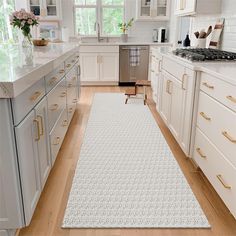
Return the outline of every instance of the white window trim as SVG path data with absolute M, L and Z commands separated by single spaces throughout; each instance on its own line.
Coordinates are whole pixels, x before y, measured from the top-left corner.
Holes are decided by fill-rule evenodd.
M 107 35 L 103 34 L 103 20 L 102 15 L 103 17 L 102 10 L 104 8 L 123 8 L 123 22 L 125 19 L 125 0 L 123 5 L 104 5 L 102 4 L 102 0 L 97 0 L 96 3 L 96 5 L 90 5 L 92 4 L 86 5 L 84 5 L 74 4 L 73 16 L 74 18 L 74 31 L 75 35 L 77 35 L 76 22 L 76 16 L 75 11 L 76 13 L 76 8 L 96 8 L 96 19 L 100 26 L 100 32 L 102 37 L 118 37 L 121 35 Z M 97 31 L 96 34 L 92 35 L 81 35 L 81 37 L 85 37 L 83 38 L 89 37 L 93 38 L 97 36 Z

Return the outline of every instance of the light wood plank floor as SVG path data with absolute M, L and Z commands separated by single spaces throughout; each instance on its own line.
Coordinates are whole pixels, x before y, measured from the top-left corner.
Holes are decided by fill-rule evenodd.
M 211 236 L 236 236 L 236 222 L 207 180 L 200 171 L 195 169 L 192 163 L 185 156 L 171 134 L 162 121 L 155 109 L 155 105 L 150 99 L 148 102 L 155 119 L 163 133 L 190 185 L 205 213 L 212 227 L 211 229 L 61 229 L 61 225 L 76 165 L 79 156 L 80 148 L 88 118 L 93 96 L 95 92 L 124 92 L 125 88 L 113 87 L 83 87 L 82 94 L 80 102 L 69 129 L 54 166 L 49 177 L 39 202 L 31 223 L 29 227 L 20 230 L 19 236 L 188 236 Z

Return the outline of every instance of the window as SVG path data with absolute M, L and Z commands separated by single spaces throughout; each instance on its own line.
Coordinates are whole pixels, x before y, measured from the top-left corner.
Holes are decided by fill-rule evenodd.
M 0 43 L 5 43 L 11 41 L 15 38 L 16 34 L 16 30 L 13 30 L 11 25 L 10 24 L 9 16 L 14 10 L 14 0 L 0 0 Z
M 117 35 L 120 33 L 118 23 L 122 22 L 124 18 L 124 0 L 75 0 L 75 26 L 76 30 L 75 31 L 81 35 L 94 36 L 96 35 L 95 27 L 94 26 L 97 21 L 100 25 L 101 35 Z

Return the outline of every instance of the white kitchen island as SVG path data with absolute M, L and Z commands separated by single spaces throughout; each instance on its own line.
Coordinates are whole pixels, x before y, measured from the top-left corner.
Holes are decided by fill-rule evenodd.
M 0 154 L 0 235 L 7 235 L 15 229 L 24 227 L 29 225 L 41 193 L 51 169 L 53 165 L 76 108 L 79 97 L 80 86 L 79 79 L 79 48 L 77 44 L 50 44 L 46 47 L 35 47 L 33 52 L 26 51 L 17 46 L 5 49 L 1 49 L 0 56 Z

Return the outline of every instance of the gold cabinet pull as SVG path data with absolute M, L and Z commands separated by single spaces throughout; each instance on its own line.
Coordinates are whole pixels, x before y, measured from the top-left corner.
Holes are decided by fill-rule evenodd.
M 167 80 L 166 88 L 166 92 L 171 95 L 170 88 L 171 81 L 169 80 Z
M 236 98 L 230 95 L 226 97 L 227 99 L 234 103 L 236 103 Z
M 41 127 L 40 132 L 40 136 L 43 136 L 44 134 L 43 120 L 43 117 L 40 115 L 38 115 L 37 118 L 39 118 L 40 122 L 40 129 Z
M 70 83 L 69 82 L 68 87 L 72 87 L 73 85 L 74 84 Z
M 40 97 L 42 93 L 39 91 L 37 91 L 29 98 L 31 102 L 33 102 L 39 98 Z
M 57 77 L 52 77 L 49 82 L 49 85 L 53 85 L 57 79 Z
M 77 99 L 73 99 L 73 103 L 77 103 L 79 101 Z
M 210 85 L 206 82 L 204 82 L 203 85 L 208 88 L 210 89 L 214 89 L 214 86 Z
M 62 92 L 60 96 L 60 97 L 64 98 L 62 97 L 66 97 L 67 93 L 68 92 Z
M 65 72 L 65 70 L 63 69 L 59 71 L 59 74 L 64 74 Z
M 207 116 L 204 112 L 200 112 L 200 114 L 205 120 L 210 121 L 211 121 L 211 118 Z
M 185 78 L 186 79 L 187 74 L 183 74 L 182 79 L 182 90 L 186 90 L 185 84 L 186 82 Z
M 73 112 L 73 108 L 69 108 L 68 112 L 69 110 L 69 113 L 71 113 Z
M 197 153 L 204 159 L 208 158 L 207 157 L 207 156 L 203 154 L 200 148 L 196 148 Z
M 36 119 L 35 119 L 32 121 L 36 124 L 37 132 L 37 136 L 35 137 L 35 141 L 39 141 L 40 139 L 40 134 L 39 121 Z
M 64 120 L 62 124 L 63 128 L 64 127 L 68 126 L 68 121 L 66 120 Z
M 158 72 L 161 72 L 162 70 L 162 60 L 159 60 L 158 65 Z
M 58 109 L 59 105 L 57 104 L 53 104 L 50 108 L 51 111 L 56 111 Z
M 71 67 L 71 64 L 67 64 L 66 66 L 67 68 Z
M 224 188 L 229 189 L 231 189 L 231 186 L 227 185 L 224 181 L 222 175 L 221 176 L 220 174 L 216 176 L 220 182 L 224 187 Z
M 53 145 L 58 145 L 60 142 L 60 137 L 56 137 L 54 140 Z
M 235 143 L 236 143 L 236 139 L 235 139 L 229 135 L 227 131 L 223 131 L 222 134 L 223 136 L 227 138 L 230 142 Z

